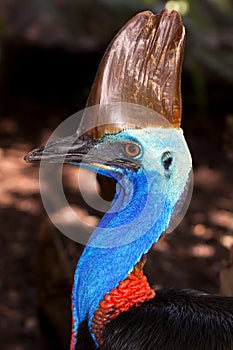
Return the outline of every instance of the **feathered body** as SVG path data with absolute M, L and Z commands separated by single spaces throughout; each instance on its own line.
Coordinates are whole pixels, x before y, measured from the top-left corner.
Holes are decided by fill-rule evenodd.
M 99 347 L 100 350 L 209 350 L 228 350 L 233 349 L 233 304 L 232 297 L 226 297 L 205 294 L 198 291 L 190 290 L 163 289 L 156 291 L 156 296 L 151 300 L 132 308 L 128 311 L 121 314 L 106 325 L 103 337 L 104 339 L 103 346 Z M 97 348 L 88 330 L 87 322 L 83 322 L 79 330 L 80 343 L 76 350 L 95 350 Z

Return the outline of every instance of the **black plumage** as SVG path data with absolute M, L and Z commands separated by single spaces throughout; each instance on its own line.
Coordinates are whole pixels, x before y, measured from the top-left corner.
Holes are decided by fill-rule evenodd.
M 206 294 L 198 291 L 186 289 L 181 290 L 171 289 L 163 289 L 156 291 L 156 295 L 153 299 L 138 306 L 135 306 L 128 311 L 120 314 L 106 325 L 104 335 L 104 346 L 97 348 L 100 350 L 233 350 L 233 298 Z M 79 344 L 76 349 L 81 350 L 87 349 L 92 350 L 97 349 L 90 335 L 86 321 L 80 326 L 78 336 L 79 340 Z

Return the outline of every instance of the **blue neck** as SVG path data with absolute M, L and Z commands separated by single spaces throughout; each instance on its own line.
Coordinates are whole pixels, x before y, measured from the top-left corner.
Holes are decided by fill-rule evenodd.
M 111 209 L 103 218 L 93 233 L 90 239 L 89 244 L 85 249 L 78 263 L 74 278 L 73 301 L 73 306 L 74 328 L 76 335 L 80 323 L 87 318 L 90 331 L 91 329 L 91 322 L 94 312 L 98 307 L 99 303 L 109 291 L 117 287 L 120 281 L 125 279 L 144 253 L 146 253 L 159 238 L 168 225 L 173 210 L 173 206 L 163 194 L 167 192 L 164 187 L 158 186 L 161 181 L 159 174 L 151 179 L 141 171 L 128 175 L 120 180 L 117 186 L 117 191 Z

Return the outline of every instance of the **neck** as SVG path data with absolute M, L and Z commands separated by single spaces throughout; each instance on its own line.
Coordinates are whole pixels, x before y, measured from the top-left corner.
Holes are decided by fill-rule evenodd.
M 117 192 L 111 210 L 104 217 L 92 235 L 89 244 L 85 249 L 80 259 L 76 270 L 74 283 L 73 298 L 74 334 L 77 334 L 78 327 L 87 317 L 89 328 L 95 341 L 95 337 L 92 331 L 92 321 L 94 313 L 98 309 L 100 302 L 104 299 L 105 295 L 119 286 L 120 282 L 126 280 L 142 257 L 159 238 L 168 225 L 173 208 L 164 196 L 164 189 L 157 186 L 159 179 L 153 178 L 153 181 L 148 181 L 145 175 L 140 171 L 136 174 L 132 174 L 130 181 L 132 191 L 129 191 L 129 180 L 125 178 L 117 185 Z

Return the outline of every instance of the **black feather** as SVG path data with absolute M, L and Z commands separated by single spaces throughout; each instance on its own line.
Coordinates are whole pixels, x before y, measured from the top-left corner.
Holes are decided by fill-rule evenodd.
M 119 315 L 106 325 L 103 337 L 105 343 L 99 350 L 233 350 L 233 298 L 206 294 L 192 290 L 185 290 L 165 289 L 156 291 L 156 296 L 151 300 L 129 310 Z M 78 350 L 83 349 L 96 349 L 88 330 L 86 322 L 81 325 L 78 335 Z

